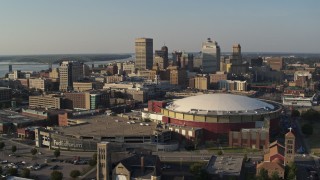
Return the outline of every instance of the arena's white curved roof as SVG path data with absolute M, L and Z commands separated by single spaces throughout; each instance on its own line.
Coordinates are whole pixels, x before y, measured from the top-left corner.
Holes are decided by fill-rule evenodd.
M 186 112 L 191 113 L 195 111 L 203 111 L 214 112 L 214 111 L 218 112 L 220 111 L 225 112 L 234 111 L 232 112 L 239 111 L 252 111 L 262 109 L 266 109 L 273 110 L 275 107 L 272 105 L 262 101 L 244 96 L 239 95 L 227 94 L 202 94 L 204 95 L 193 96 L 177 100 L 176 100 L 170 105 L 166 108 L 172 110 L 179 112 Z

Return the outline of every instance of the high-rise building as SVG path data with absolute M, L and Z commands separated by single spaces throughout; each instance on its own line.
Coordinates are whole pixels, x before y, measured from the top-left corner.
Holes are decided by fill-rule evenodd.
M 66 91 L 73 90 L 73 82 L 80 80 L 83 76 L 83 63 L 82 63 L 75 61 L 64 61 L 60 64 L 59 71 L 60 81 L 60 85 L 59 89 L 62 91 Z
M 202 43 L 202 73 L 213 73 L 220 70 L 220 47 L 216 41 L 212 41 L 209 37 L 207 40 L 207 41 Z
M 149 38 L 137 38 L 135 41 L 135 56 L 136 54 L 135 68 L 139 70 L 151 69 L 153 65 L 153 39 Z
M 267 62 L 272 70 L 279 71 L 281 71 L 284 67 L 284 59 L 281 57 L 273 57 L 268 59 L 267 58 Z
M 180 69 L 176 66 L 172 66 L 174 67 L 170 67 L 170 84 L 182 86 L 180 87 L 186 87 L 188 79 L 187 81 L 187 73 L 185 69 Z
M 12 71 L 12 66 L 13 65 L 9 64 L 9 73 L 13 72 Z
M 233 57 L 239 57 L 240 56 L 241 58 L 241 48 L 240 44 L 234 44 L 233 47 L 233 52 L 232 50 L 233 54 L 232 52 Z
M 164 46 L 160 49 L 162 50 L 156 50 L 155 53 L 154 61 L 154 65 L 158 65 L 159 69 L 166 69 L 168 66 L 168 50 L 167 46 Z
M 230 61 L 232 65 L 231 66 L 231 73 L 236 74 L 244 74 L 248 72 L 249 68 L 249 63 L 245 61 L 242 60 L 241 49 L 241 48 L 240 44 L 234 44 L 232 48 L 232 56 L 230 57 Z
M 234 44 L 232 48 L 232 52 L 231 63 L 234 64 L 242 64 L 242 61 L 241 48 L 240 44 Z
M 182 52 L 180 51 L 176 51 L 172 52 L 172 66 L 176 66 L 180 67 L 180 65 L 179 65 L 182 54 Z

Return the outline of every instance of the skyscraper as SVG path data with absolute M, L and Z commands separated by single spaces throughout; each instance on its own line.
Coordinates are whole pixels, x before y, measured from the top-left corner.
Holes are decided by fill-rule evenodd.
M 9 73 L 13 72 L 12 71 L 12 66 L 13 65 L 9 64 Z
M 73 90 L 73 82 L 80 80 L 83 76 L 83 63 L 82 63 L 75 61 L 64 61 L 60 63 L 59 71 L 60 81 L 60 85 L 59 89 L 62 91 L 68 91 Z
M 205 73 L 213 73 L 220 70 L 220 47 L 216 41 L 212 41 L 209 37 L 207 40 L 207 41 L 202 43 L 202 72 Z
M 153 63 L 153 39 L 149 38 L 137 38 L 135 41 L 135 56 L 136 54 L 135 68 L 139 70 L 152 69 Z
M 234 44 L 232 48 L 232 59 L 236 59 L 240 61 L 242 61 L 241 51 L 241 47 L 240 44 Z
M 156 50 L 155 53 L 154 61 L 154 65 L 158 65 L 160 69 L 166 69 L 168 66 L 168 48 L 165 46 L 164 46 L 160 49 L 162 50 Z

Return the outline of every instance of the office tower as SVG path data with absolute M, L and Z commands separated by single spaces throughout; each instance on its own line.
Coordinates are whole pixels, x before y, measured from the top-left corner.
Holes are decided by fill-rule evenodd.
M 13 72 L 12 71 L 12 65 L 10 63 L 9 68 L 9 73 Z
M 160 49 L 162 50 L 156 50 L 155 53 L 154 61 L 154 65 L 158 65 L 159 69 L 166 69 L 168 66 L 168 50 L 167 46 L 164 46 Z
M 233 47 L 233 52 L 232 50 L 233 54 L 234 55 L 239 55 L 240 54 L 241 56 L 241 48 L 240 44 L 234 44 Z
M 232 48 L 232 59 L 237 60 L 239 65 L 240 64 L 241 64 L 242 61 L 241 48 L 240 44 L 234 44 Z
M 153 65 L 153 39 L 149 38 L 137 38 L 135 41 L 135 56 L 136 54 L 135 68 L 139 70 L 151 69 Z
M 64 61 L 60 64 L 59 71 L 60 81 L 60 85 L 59 89 L 62 91 L 68 91 L 73 90 L 73 82 L 79 81 L 83 76 L 83 63 L 82 63 L 75 61 Z
M 187 53 L 183 52 L 181 56 L 179 66 L 180 64 L 180 68 L 185 69 L 188 71 L 192 72 L 193 70 L 193 58 L 194 60 L 193 54 L 189 53 Z
M 205 73 L 213 73 L 220 70 L 220 47 L 216 41 L 212 41 L 209 37 L 207 40 L 207 41 L 202 43 L 202 72 Z
M 279 71 L 281 71 L 284 67 L 284 59 L 281 57 L 273 57 L 268 59 L 267 58 L 267 62 L 272 70 Z
M 180 51 L 176 51 L 172 52 L 172 64 L 173 66 L 177 66 L 180 67 L 180 61 L 182 54 L 182 52 Z

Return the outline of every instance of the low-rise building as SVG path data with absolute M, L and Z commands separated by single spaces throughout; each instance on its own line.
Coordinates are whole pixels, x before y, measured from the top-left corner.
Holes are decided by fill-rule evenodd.
M 65 99 L 64 101 L 65 103 L 66 108 L 71 109 L 79 108 L 80 109 L 90 109 L 90 93 L 88 92 L 66 92 L 68 93 L 64 93 Z
M 73 82 L 73 85 L 74 91 L 77 91 L 81 92 L 91 90 L 96 90 L 103 89 L 103 85 L 105 85 L 101 82 Z
M 234 147 L 252 148 L 255 149 L 265 149 L 269 147 L 269 131 L 268 129 L 260 128 L 255 128 L 251 129 L 242 129 L 239 131 L 230 131 L 229 134 L 229 146 Z
M 125 80 L 125 77 L 122 75 L 115 75 L 111 76 L 107 76 L 105 77 L 106 81 L 106 83 L 114 83 L 121 82 Z
M 247 91 L 247 82 L 245 81 L 241 81 L 225 80 L 220 80 L 219 83 L 219 88 L 220 90 L 235 91 Z
M 218 88 L 218 82 L 221 80 L 227 80 L 227 73 L 223 72 L 225 71 L 220 71 L 218 72 L 214 73 L 216 74 L 212 74 L 208 75 L 210 76 L 210 86 L 216 89 Z
M 277 141 L 274 142 L 270 144 L 269 148 L 266 152 L 264 156 L 264 161 L 258 164 L 257 163 L 256 171 L 257 175 L 259 175 L 260 171 L 263 169 L 267 171 L 270 178 L 272 174 L 277 173 L 281 179 L 284 179 L 285 170 L 285 166 L 290 162 L 294 162 L 295 152 L 295 136 L 291 131 L 291 127 L 289 132 L 285 134 L 285 142 L 284 146 Z
M 59 95 L 54 94 L 50 94 L 50 95 L 31 96 L 29 96 L 29 105 L 30 107 L 45 108 L 60 109 L 62 104 L 62 97 Z
M 31 79 L 30 77 L 29 82 L 29 88 L 39 89 L 43 91 L 49 90 L 48 89 L 48 88 L 50 81 L 49 79 L 41 78 L 35 79 Z
M 192 88 L 202 90 L 208 90 L 209 86 L 209 84 L 210 80 L 208 76 L 204 75 L 202 76 L 196 76 L 192 78 L 190 78 L 189 83 L 189 87 Z
M 212 156 L 209 161 L 205 169 L 209 175 L 211 179 L 240 179 L 243 173 L 243 167 L 244 157 L 242 156 Z

